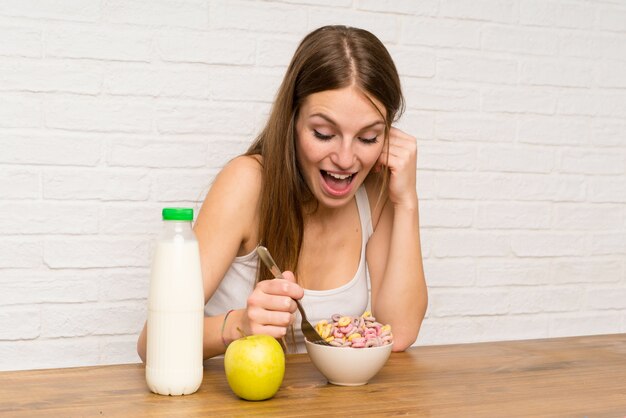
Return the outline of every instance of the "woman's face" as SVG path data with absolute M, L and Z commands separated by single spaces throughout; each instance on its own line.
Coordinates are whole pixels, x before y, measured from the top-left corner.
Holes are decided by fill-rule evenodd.
M 331 208 L 343 206 L 349 202 L 372 168 L 376 163 L 382 151 L 385 131 L 385 122 L 377 110 L 362 92 L 355 87 L 351 86 L 345 88 L 314 93 L 306 98 L 301 106 L 296 123 L 296 156 L 303 176 L 310 189 L 321 205 Z M 377 107 L 386 115 L 385 110 L 381 103 L 372 98 Z

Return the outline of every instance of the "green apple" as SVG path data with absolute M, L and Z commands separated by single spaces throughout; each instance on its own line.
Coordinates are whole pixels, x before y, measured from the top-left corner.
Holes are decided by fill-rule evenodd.
M 243 337 L 232 342 L 225 351 L 224 362 L 225 374 L 230 387 L 236 395 L 246 400 L 255 401 L 268 399 L 274 396 L 282 384 L 285 368 L 285 357 L 282 347 L 275 338 L 267 335 L 252 335 Z

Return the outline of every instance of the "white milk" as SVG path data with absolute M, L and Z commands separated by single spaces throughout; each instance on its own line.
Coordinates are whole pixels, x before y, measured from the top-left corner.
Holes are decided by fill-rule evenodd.
M 191 228 L 191 222 L 164 220 L 164 231 L 157 244 L 152 266 L 148 307 L 147 336 L 146 382 L 153 392 L 164 395 L 181 395 L 194 393 L 200 386 L 203 376 L 203 342 L 204 300 L 198 243 Z

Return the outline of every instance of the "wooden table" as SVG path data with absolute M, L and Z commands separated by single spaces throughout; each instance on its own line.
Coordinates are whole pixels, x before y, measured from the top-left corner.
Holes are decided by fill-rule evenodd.
M 195 395 L 180 397 L 159 396 L 149 392 L 145 383 L 143 366 L 139 364 L 10 372 L 0 372 L 0 417 L 125 417 L 294 416 L 337 416 L 520 417 L 626 417 L 626 334 L 457 345 L 415 347 L 403 353 L 393 353 L 384 368 L 368 385 L 357 387 L 341 387 L 328 384 L 310 362 L 307 355 L 288 355 L 284 382 L 277 395 L 269 401 L 249 402 L 234 397 L 227 384 L 221 359 L 212 359 L 205 369 L 203 384 Z

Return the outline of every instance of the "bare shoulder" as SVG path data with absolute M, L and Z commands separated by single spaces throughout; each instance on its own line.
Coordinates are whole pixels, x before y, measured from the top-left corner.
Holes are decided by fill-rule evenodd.
M 217 175 L 202 205 L 196 224 L 196 228 L 201 231 L 227 235 L 236 238 L 240 245 L 255 237 L 250 236 L 256 229 L 259 196 L 261 188 L 262 178 L 261 164 L 260 159 L 253 156 L 240 156 L 230 161 Z
M 239 156 L 228 163 L 217 175 L 207 198 L 217 198 L 222 206 L 230 207 L 237 210 L 255 209 L 258 199 L 261 187 L 262 179 L 262 174 L 260 158 L 253 156 Z
M 226 183 L 225 185 L 230 185 L 234 183 L 244 188 L 249 187 L 260 187 L 262 174 L 261 167 L 262 169 L 260 156 L 250 156 L 244 155 L 235 158 L 226 164 L 226 165 L 220 172 L 216 178 L 215 182 Z

